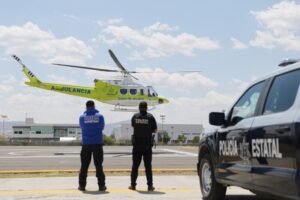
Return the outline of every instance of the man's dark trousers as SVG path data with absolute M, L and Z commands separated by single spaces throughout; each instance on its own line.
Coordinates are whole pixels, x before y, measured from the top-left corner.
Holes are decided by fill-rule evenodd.
M 145 146 L 133 146 L 133 157 L 132 155 L 133 162 L 131 174 L 131 184 L 132 186 L 136 186 L 136 182 L 138 175 L 138 169 L 140 165 L 142 158 L 143 158 L 146 174 L 147 181 L 147 185 L 149 186 L 153 186 L 152 163 L 152 147 L 147 145 Z
M 96 176 L 98 179 L 98 187 L 105 186 L 105 175 L 104 175 L 102 163 L 103 163 L 103 146 L 100 144 L 84 144 L 86 145 L 82 145 L 81 156 L 81 167 L 79 177 L 79 186 L 85 188 L 86 184 L 87 175 L 90 162 L 93 154 L 93 158 L 96 170 Z

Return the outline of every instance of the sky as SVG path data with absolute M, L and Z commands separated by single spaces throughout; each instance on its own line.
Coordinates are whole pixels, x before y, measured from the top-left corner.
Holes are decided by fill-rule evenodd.
M 164 0 L 140 1 L 136 0 L 118 1 L 87 0 L 45 1 L 32 0 L 24 1 L 2 1 L 0 11 L 0 114 L 8 116 L 8 120 L 21 121 L 28 117 L 33 117 L 37 123 L 78 123 L 78 117 L 84 110 L 87 99 L 50 92 L 24 85 L 25 78 L 21 71 L 21 67 L 11 58 L 11 54 L 17 54 L 27 66 L 41 81 L 93 87 L 93 79 L 112 79 L 114 75 L 76 69 L 64 68 L 51 65 L 53 62 L 96 67 L 116 68 L 107 51 L 111 48 L 124 66 L 130 70 L 161 72 L 158 73 L 138 75 L 139 83 L 153 86 L 159 95 L 169 99 L 171 103 L 158 106 L 152 112 L 160 123 L 160 115 L 166 115 L 165 123 L 188 124 L 202 124 L 208 129 L 208 112 L 228 110 L 238 96 L 256 79 L 278 69 L 279 62 L 287 58 L 299 58 L 300 46 L 300 1 L 237 1 L 233 0 L 223 1 L 198 1 L 194 0 L 184 1 Z M 112 112 L 113 106 L 96 101 L 96 107 L 104 116 L 107 124 L 131 119 L 132 113 Z M 196 70 L 202 72 L 181 74 L 175 71 Z

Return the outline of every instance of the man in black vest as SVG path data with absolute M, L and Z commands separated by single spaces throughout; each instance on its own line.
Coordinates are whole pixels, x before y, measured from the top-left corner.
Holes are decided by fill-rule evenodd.
M 131 174 L 131 186 L 128 188 L 135 191 L 136 187 L 136 182 L 138 175 L 138 169 L 143 157 L 145 167 L 146 175 L 147 179 L 148 191 L 153 191 L 156 189 L 153 187 L 152 166 L 151 164 L 152 160 L 152 148 L 154 141 L 154 139 L 151 134 L 157 132 L 157 126 L 156 121 L 152 114 L 147 113 L 147 103 L 143 101 L 139 105 L 139 113 L 134 114 L 132 118 L 132 125 L 134 132 L 132 137 L 133 149 L 132 156 L 133 162 Z

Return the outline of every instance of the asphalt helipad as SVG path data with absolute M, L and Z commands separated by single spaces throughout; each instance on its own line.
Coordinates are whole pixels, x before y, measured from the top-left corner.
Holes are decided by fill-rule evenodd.
M 132 191 L 128 189 L 130 176 L 107 176 L 106 182 L 108 189 L 106 192 L 97 192 L 97 179 L 93 176 L 89 176 L 87 188 L 87 192 L 81 192 L 77 190 L 78 182 L 77 172 L 80 166 L 79 154 L 81 147 L 77 146 L 68 147 L 62 146 L 57 147 L 33 146 L 26 147 L 22 146 L 0 146 L 0 172 L 12 172 L 10 178 L 0 178 L 0 200 L 33 199 L 39 199 L 52 200 L 56 199 L 65 200 L 77 200 L 82 199 L 95 200 L 101 198 L 108 200 L 112 199 L 131 200 L 150 200 L 154 199 L 167 200 L 180 200 L 184 199 L 191 200 L 198 200 L 202 198 L 199 187 L 199 181 L 196 174 L 197 152 L 197 147 L 165 146 L 160 146 L 153 150 L 154 185 L 157 189 L 153 192 L 147 192 L 146 178 L 142 176 L 139 177 L 138 182 L 137 191 Z M 104 149 L 104 168 L 106 171 L 123 170 L 129 172 L 132 163 L 131 158 L 131 146 L 106 146 Z M 28 172 L 41 171 L 49 172 L 58 170 L 75 172 L 72 177 L 54 177 L 16 178 L 19 176 L 18 171 Z M 253 200 L 257 198 L 248 191 L 235 187 L 229 187 L 226 200 Z M 192 175 L 175 175 L 161 176 L 158 172 L 164 170 L 177 171 L 193 171 Z M 94 167 L 92 163 L 89 169 L 93 170 Z
M 104 199 L 108 200 L 112 199 L 129 200 L 150 200 L 154 199 L 165 200 L 180 200 L 184 199 L 189 200 L 198 200 L 202 197 L 199 188 L 199 184 L 197 176 L 154 176 L 154 185 L 157 189 L 153 192 L 147 192 L 146 178 L 141 175 L 138 179 L 137 191 L 132 191 L 127 188 L 129 184 L 129 176 L 108 176 L 106 179 L 108 190 L 105 192 L 98 192 L 96 178 L 94 177 L 88 177 L 87 192 L 81 192 L 76 189 L 78 181 L 77 177 L 63 177 L 41 178 L 12 178 L 0 179 L 0 200 L 13 200 L 20 199 L 24 200 L 29 199 L 58 200 L 80 200 L 85 199 L 89 200 Z M 228 190 L 226 200 L 255 200 L 256 198 L 253 194 L 246 190 L 235 187 L 230 187 Z
M 3 170 L 77 170 L 80 166 L 80 157 L 79 155 L 81 147 L 79 146 L 0 146 L 0 171 Z M 153 168 L 178 169 L 196 169 L 197 157 L 197 147 L 166 146 L 159 146 L 153 150 Z M 132 146 L 104 146 L 104 169 L 130 169 L 132 162 L 131 156 Z M 89 167 L 94 168 L 93 163 Z

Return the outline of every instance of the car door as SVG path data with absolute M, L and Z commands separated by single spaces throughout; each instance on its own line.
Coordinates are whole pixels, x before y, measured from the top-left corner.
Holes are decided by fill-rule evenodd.
M 231 182 L 237 183 L 241 186 L 244 184 L 248 184 L 252 182 L 251 171 L 251 167 L 249 147 L 249 139 L 248 134 L 252 124 L 257 111 L 257 106 L 261 95 L 265 87 L 265 80 L 250 87 L 240 98 L 234 105 L 229 113 L 227 121 L 226 126 L 220 129 L 217 134 L 217 140 L 219 143 L 219 166 L 217 167 L 219 178 L 226 181 Z
M 281 194 L 294 195 L 297 193 L 296 180 L 297 165 L 296 160 L 297 142 L 296 127 L 294 123 L 295 116 L 300 103 L 299 87 L 300 77 L 300 69 L 276 76 L 273 78 L 271 86 L 265 100 L 265 104 L 261 109 L 261 114 L 255 118 L 249 134 L 251 142 L 251 149 L 252 157 L 251 161 L 253 170 L 253 178 L 255 185 L 266 190 L 277 192 Z

